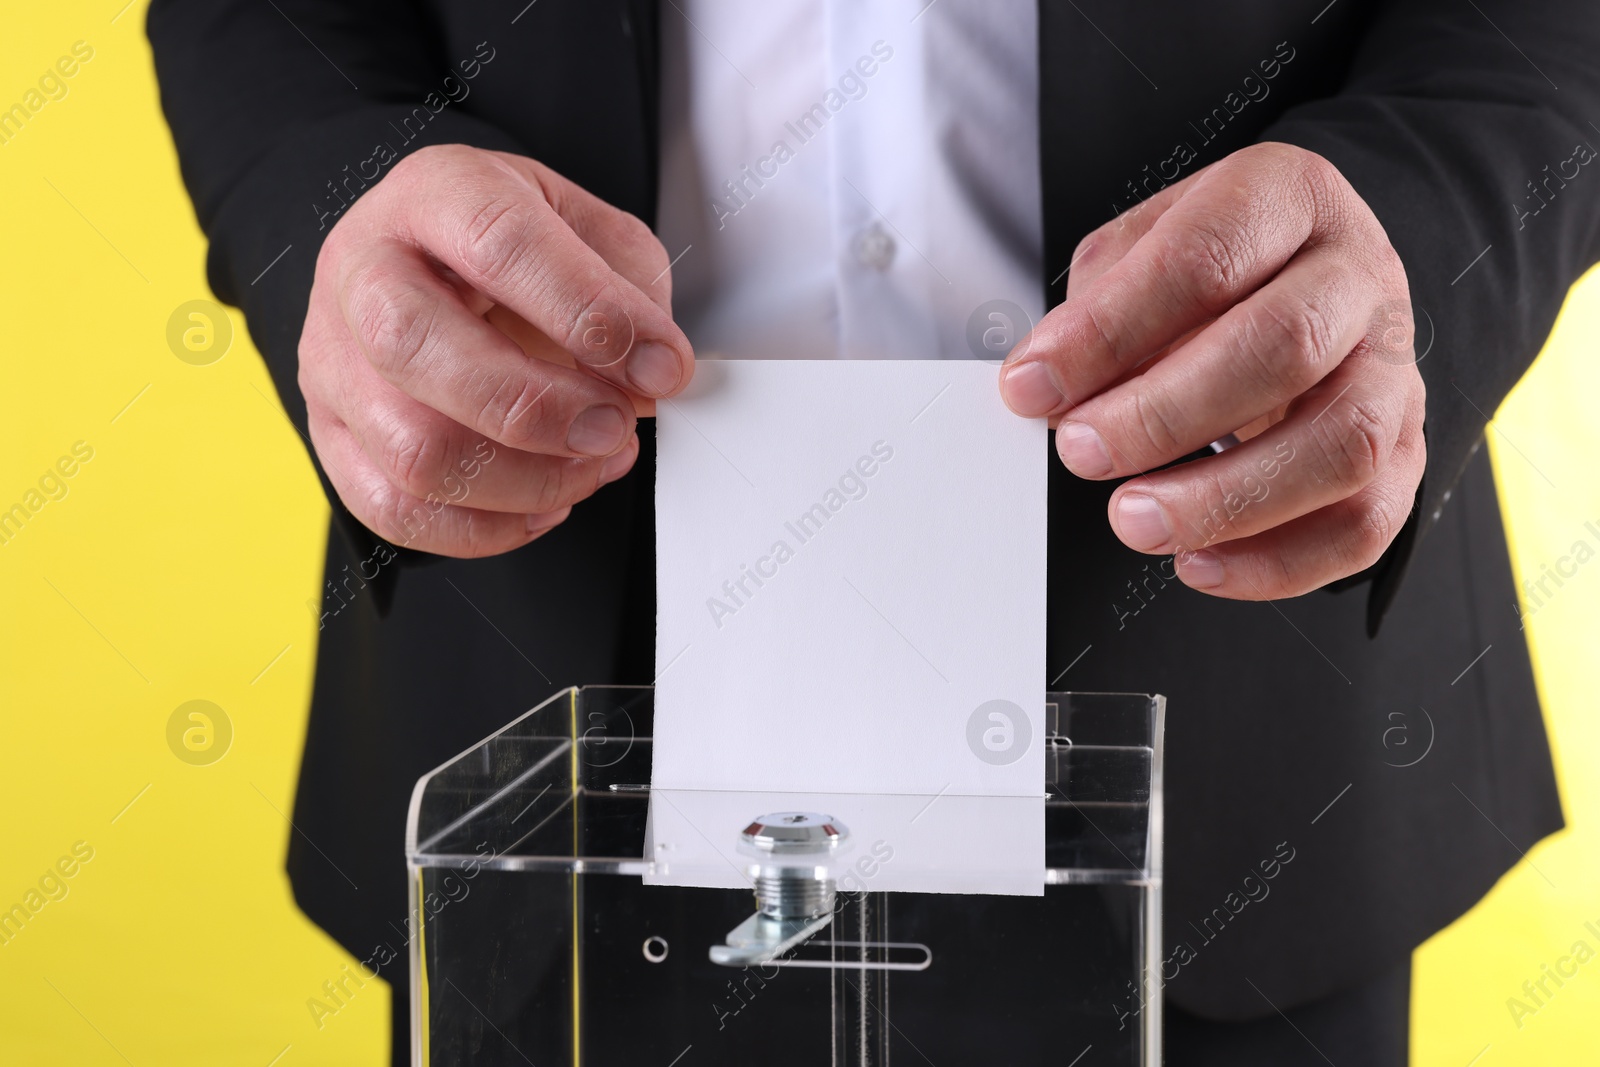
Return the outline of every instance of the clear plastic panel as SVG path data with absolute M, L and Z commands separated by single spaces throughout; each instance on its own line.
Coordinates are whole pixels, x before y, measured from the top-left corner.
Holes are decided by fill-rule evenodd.
M 933 1062 L 945 1067 L 983 1064 L 1140 1065 L 1160 1063 L 1161 744 L 1164 700 L 1144 694 L 1049 694 L 1040 896 L 884 890 L 886 870 L 905 875 L 909 852 L 885 840 L 866 841 L 817 867 L 838 886 L 821 927 L 779 955 L 748 966 L 719 966 L 709 953 L 756 910 L 746 868 L 728 865 L 729 888 L 671 885 L 672 864 L 651 847 L 651 689 L 591 686 L 563 691 L 420 780 L 413 795 L 406 840 L 412 908 L 411 969 L 414 1063 L 571 1065 L 731 1063 L 867 1065 Z M 740 800 L 716 826 L 700 826 L 709 844 L 728 853 L 747 820 L 782 807 L 743 811 Z M 938 864 L 964 876 L 982 876 L 983 841 L 953 840 Z

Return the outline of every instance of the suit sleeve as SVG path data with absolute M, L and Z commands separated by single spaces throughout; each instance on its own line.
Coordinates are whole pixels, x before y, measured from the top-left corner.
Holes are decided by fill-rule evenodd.
M 439 33 L 413 4 L 361 0 L 152 0 L 147 23 L 165 113 L 177 149 L 182 175 L 209 243 L 207 279 L 218 298 L 241 309 L 291 421 L 306 442 L 306 407 L 297 384 L 297 349 L 320 245 L 347 205 L 389 171 L 395 160 L 428 144 L 458 143 L 525 153 L 512 137 L 464 110 L 473 83 L 494 60 L 488 43 L 455 57 L 438 54 Z M 312 460 L 333 509 L 335 524 L 359 559 L 369 557 L 382 541 L 342 507 L 313 451 Z M 377 591 L 382 606 L 393 588 L 387 581 Z M 400 550 L 401 558 L 414 563 L 423 554 Z
M 1369 573 L 1368 630 L 1374 634 L 1410 559 L 1441 512 L 1500 403 L 1529 367 L 1548 336 L 1568 289 L 1600 255 L 1600 133 L 1600 7 L 1591 0 L 1401 0 L 1378 14 L 1338 94 L 1292 108 L 1262 137 L 1314 150 L 1332 162 L 1372 208 L 1407 268 L 1415 317 L 1415 344 L 1426 389 L 1427 468 L 1412 516 L 1390 550 Z

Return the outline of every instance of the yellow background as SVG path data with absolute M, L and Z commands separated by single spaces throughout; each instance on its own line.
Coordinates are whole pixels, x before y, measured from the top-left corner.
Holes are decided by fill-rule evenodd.
M 325 503 L 236 313 L 232 350 L 208 367 L 182 363 L 166 345 L 167 318 L 181 303 L 209 296 L 202 272 L 204 250 L 160 115 L 139 2 L 37 4 L 9 12 L 0 39 L 0 107 L 18 99 L 79 39 L 96 54 L 0 153 L 4 243 L 0 247 L 0 509 L 12 505 L 78 440 L 95 454 L 0 553 L 0 910 L 16 902 L 79 840 L 95 854 L 11 942 L 0 947 L 0 1062 L 36 1065 L 383 1064 L 388 998 L 374 982 L 318 1028 L 305 1004 L 350 959 L 294 909 L 281 867 L 312 670 Z M 1505 1002 L 1582 939 L 1600 949 L 1584 922 L 1600 923 L 1600 720 L 1593 713 L 1600 630 L 1600 565 L 1581 570 L 1528 624 L 1571 826 L 1534 852 L 1477 909 L 1417 953 L 1414 1059 L 1422 1067 L 1597 1063 L 1600 1034 L 1600 962 L 1589 962 L 1536 1014 L 1514 1024 Z M 1600 391 L 1600 273 L 1574 290 L 1546 354 L 1499 413 L 1491 436 L 1519 577 L 1556 562 L 1600 515 L 1600 425 L 1592 406 Z M 168 716 L 193 698 L 219 704 L 235 729 L 230 751 L 209 767 L 182 763 L 166 745 Z

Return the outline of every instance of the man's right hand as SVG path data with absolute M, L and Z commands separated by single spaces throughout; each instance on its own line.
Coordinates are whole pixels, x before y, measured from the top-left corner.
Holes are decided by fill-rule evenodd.
M 299 351 L 299 383 L 308 404 L 310 439 L 341 501 L 370 529 L 395 544 L 450 556 L 479 557 L 519 548 L 565 520 L 572 505 L 629 471 L 638 454 L 635 403 L 675 394 L 694 371 L 691 345 L 671 319 L 668 255 L 643 221 L 600 200 L 530 158 L 460 146 L 440 146 L 407 156 L 342 216 L 321 248 Z

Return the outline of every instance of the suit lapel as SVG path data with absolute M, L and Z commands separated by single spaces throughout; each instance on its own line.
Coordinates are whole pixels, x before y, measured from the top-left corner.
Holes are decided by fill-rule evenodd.
M 660 0 L 622 0 L 624 27 L 629 33 L 635 48 L 635 64 L 640 112 L 640 127 L 645 133 L 644 153 L 647 160 L 649 211 L 640 217 L 654 227 L 659 188 L 660 146 Z

